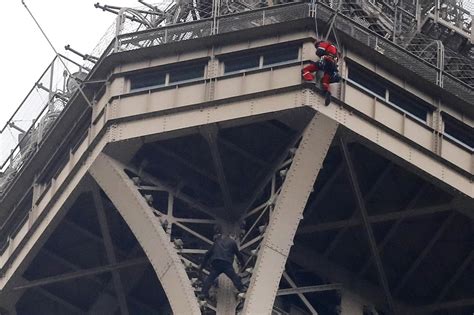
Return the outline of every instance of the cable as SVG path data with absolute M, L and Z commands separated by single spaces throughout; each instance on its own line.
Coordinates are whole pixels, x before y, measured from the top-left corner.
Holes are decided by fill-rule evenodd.
M 21 1 L 25 8 L 28 12 L 49 44 L 53 50 L 57 57 L 63 65 L 67 72 L 69 76 L 73 78 L 72 74 L 67 66 L 57 51 L 52 43 L 49 39 L 36 19 L 30 10 L 27 6 L 24 0 Z M 81 84 L 78 84 L 78 88 L 80 92 L 84 99 L 91 108 L 93 106 L 86 96 L 80 85 Z
M 319 34 L 317 22 L 317 6 L 318 0 L 312 0 L 312 3 L 314 11 L 314 15 L 315 31 L 316 37 L 319 41 Z

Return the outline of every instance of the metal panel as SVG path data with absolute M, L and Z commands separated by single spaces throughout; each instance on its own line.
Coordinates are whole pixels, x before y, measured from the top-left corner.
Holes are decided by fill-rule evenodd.
M 314 182 L 321 168 L 328 149 L 336 132 L 338 124 L 332 120 L 320 114 L 315 115 L 305 132 L 288 173 L 277 201 L 259 253 L 247 295 L 243 314 L 270 314 L 273 306 L 278 287 L 295 234 L 308 198 L 312 190 Z
M 124 171 L 124 167 L 117 161 L 102 153 L 97 158 L 90 169 L 90 173 L 114 204 L 136 237 L 150 261 L 166 293 L 174 314 L 200 314 L 199 308 L 193 289 L 178 255 L 160 224 L 154 216 L 152 211 L 144 199 Z

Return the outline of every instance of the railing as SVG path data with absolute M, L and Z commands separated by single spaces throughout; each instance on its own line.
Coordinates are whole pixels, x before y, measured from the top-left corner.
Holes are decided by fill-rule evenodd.
M 69 76 L 64 65 L 64 63 L 76 78 L 84 79 L 86 73 L 82 71 L 82 66 L 61 55 L 55 57 L 48 67 L 43 73 L 18 108 L 0 131 L 0 198 L 22 167 L 34 153 L 40 143 L 48 133 L 57 118 L 65 107 L 71 95 L 77 87 L 75 80 Z

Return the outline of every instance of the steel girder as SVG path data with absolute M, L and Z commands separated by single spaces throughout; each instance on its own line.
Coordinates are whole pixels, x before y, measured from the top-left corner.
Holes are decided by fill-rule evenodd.
M 124 166 L 112 158 L 102 153 L 92 165 L 89 172 L 113 203 L 128 225 L 142 247 L 150 261 L 165 291 L 174 314 L 201 314 L 194 292 L 183 265 L 176 251 L 152 210 L 135 186 L 133 182 L 124 171 Z
M 283 185 L 282 190 L 277 200 L 267 228 L 255 266 L 244 307 L 243 314 L 270 314 L 278 289 L 278 285 L 284 271 L 287 258 L 297 229 L 309 196 L 313 188 L 314 182 L 320 170 L 338 126 L 335 121 L 317 113 L 305 131 Z

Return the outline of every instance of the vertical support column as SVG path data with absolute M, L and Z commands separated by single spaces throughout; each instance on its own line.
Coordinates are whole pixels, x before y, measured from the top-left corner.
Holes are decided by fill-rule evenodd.
M 168 237 L 145 200 L 131 180 L 124 171 L 124 166 L 119 162 L 101 152 L 92 165 L 89 172 L 98 184 L 114 204 L 137 239 L 150 261 L 167 296 L 174 314 L 201 314 L 193 289 L 178 255 L 168 238 Z
M 322 115 L 317 113 L 306 129 L 284 183 L 280 194 L 277 200 L 258 255 L 243 311 L 243 314 L 270 314 L 290 249 L 293 244 L 293 239 L 315 181 L 337 129 L 338 123 Z
M 356 296 L 345 290 L 344 289 L 341 293 L 341 315 L 363 315 L 363 307 L 362 303 L 358 300 Z

